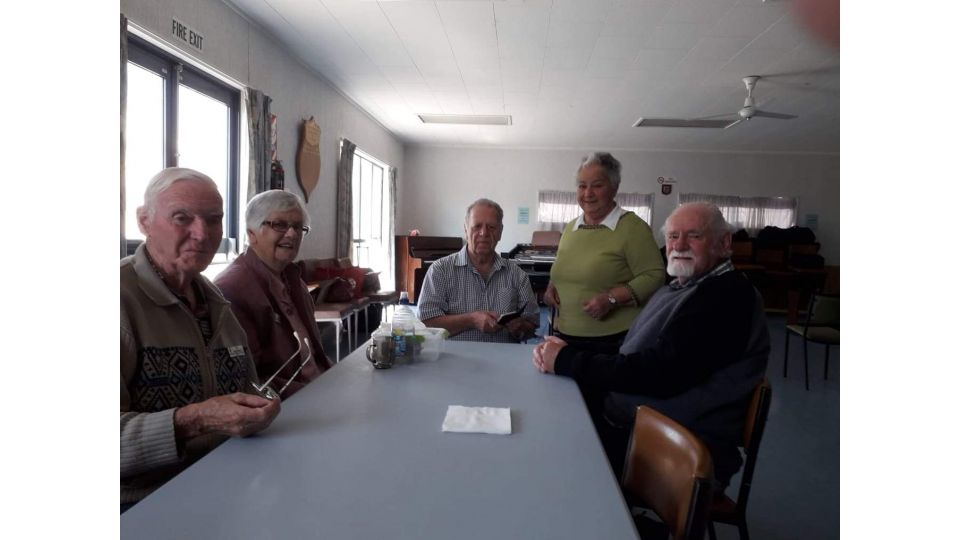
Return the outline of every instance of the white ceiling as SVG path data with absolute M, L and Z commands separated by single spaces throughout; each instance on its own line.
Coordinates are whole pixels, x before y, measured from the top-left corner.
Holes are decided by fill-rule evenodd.
M 797 23 L 788 0 L 452 0 L 433 1 L 293 0 L 228 0 L 231 5 L 275 37 L 406 143 L 521 147 L 741 151 L 840 152 L 840 52 L 814 39 Z M 729 129 L 635 128 L 631 126 L 640 116 L 694 118 L 728 113 L 734 119 L 746 94 L 741 78 L 750 75 L 762 75 L 754 93 L 758 109 L 798 115 L 794 120 L 755 118 Z M 418 113 L 512 115 L 512 126 L 424 125 Z

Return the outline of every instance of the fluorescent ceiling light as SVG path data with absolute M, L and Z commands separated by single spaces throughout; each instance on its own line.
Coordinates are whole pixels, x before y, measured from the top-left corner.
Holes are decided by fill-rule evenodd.
M 695 128 L 727 128 L 734 120 L 690 119 L 664 118 L 652 118 L 640 117 L 633 125 L 633 127 L 672 127 Z
M 471 115 L 449 114 L 419 114 L 418 116 L 424 124 L 454 124 L 477 125 L 512 125 L 512 117 L 509 115 Z

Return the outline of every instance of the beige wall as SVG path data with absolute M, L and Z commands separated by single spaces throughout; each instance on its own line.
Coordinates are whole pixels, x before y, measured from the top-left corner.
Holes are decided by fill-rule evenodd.
M 536 226 L 538 189 L 574 189 L 574 175 L 580 159 L 591 150 L 495 150 L 440 147 L 407 147 L 405 157 L 407 185 L 399 199 L 398 232 L 417 228 L 427 235 L 462 235 L 463 212 L 468 204 L 479 197 L 488 197 L 500 203 L 505 212 L 505 228 L 498 250 L 507 251 L 519 243 L 529 243 Z M 658 230 L 677 203 L 680 191 L 755 196 L 793 196 L 799 199 L 798 224 L 803 225 L 805 214 L 816 213 L 819 219 L 817 234 L 827 264 L 840 265 L 839 209 L 839 155 L 701 153 L 683 152 L 640 152 L 612 151 L 623 166 L 620 191 L 654 193 L 653 229 Z M 671 176 L 677 180 L 670 196 L 661 195 L 658 176 Z M 530 225 L 518 225 L 518 207 L 529 207 Z M 658 233 L 658 243 L 664 243 Z

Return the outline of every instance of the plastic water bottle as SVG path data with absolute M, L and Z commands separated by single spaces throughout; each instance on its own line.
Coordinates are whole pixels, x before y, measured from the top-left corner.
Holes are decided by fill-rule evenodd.
M 417 331 L 425 329 L 425 325 L 418 319 L 410 305 L 409 299 L 406 291 L 402 292 L 392 320 L 392 333 L 395 344 L 394 350 L 397 357 L 413 358 L 415 350 L 413 350 L 416 338 Z

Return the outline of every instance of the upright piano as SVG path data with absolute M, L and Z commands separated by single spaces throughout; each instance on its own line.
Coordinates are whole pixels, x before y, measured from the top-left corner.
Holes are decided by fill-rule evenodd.
M 406 291 L 411 303 L 416 303 L 418 294 L 429 265 L 440 258 L 458 251 L 463 247 L 463 239 L 459 237 L 417 236 L 397 235 L 395 239 L 396 273 L 396 283 L 399 291 Z

